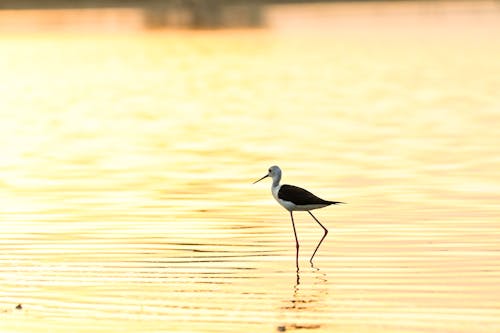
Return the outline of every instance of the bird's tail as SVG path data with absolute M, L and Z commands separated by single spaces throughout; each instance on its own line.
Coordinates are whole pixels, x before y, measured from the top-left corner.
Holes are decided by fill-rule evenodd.
M 329 204 L 347 204 L 344 202 L 332 201 L 328 201 Z

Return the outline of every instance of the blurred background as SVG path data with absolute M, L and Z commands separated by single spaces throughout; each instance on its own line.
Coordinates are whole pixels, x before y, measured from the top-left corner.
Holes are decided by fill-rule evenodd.
M 496 0 L 476 1 L 459 0 L 455 1 L 432 0 L 420 1 L 366 1 L 362 0 L 346 1 L 320 1 L 268 0 L 247 1 L 239 0 L 228 1 L 220 0 L 110 0 L 100 1 L 78 0 L 73 1 L 55 0 L 48 1 L 12 0 L 1 0 L 0 7 L 2 18 L 0 27 L 2 31 L 65 30 L 93 30 L 106 31 L 174 28 L 173 29 L 270 28 L 286 24 L 300 23 L 302 28 L 320 28 L 321 23 L 326 30 L 334 22 L 340 20 L 345 21 L 354 17 L 369 19 L 394 19 L 394 15 L 403 21 L 404 17 L 416 15 L 420 17 L 433 16 L 449 17 L 458 14 L 466 16 L 491 16 L 498 11 L 499 4 Z
M 500 212 L 498 202 L 500 190 L 500 1 L 359 1 L 85 0 L 0 0 L 0 332 L 83 332 L 286 332 L 500 332 Z M 349 203 L 317 211 L 316 217 L 331 230 L 310 267 L 307 260 L 323 233 L 308 214 L 295 214 L 301 247 L 300 270 L 295 270 L 295 246 L 288 213 L 275 203 L 265 181 L 252 185 L 274 163 L 283 169 L 284 182 L 305 187 L 321 197 Z

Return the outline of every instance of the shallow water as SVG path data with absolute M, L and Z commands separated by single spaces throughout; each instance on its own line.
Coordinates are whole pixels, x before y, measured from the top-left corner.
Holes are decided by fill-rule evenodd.
M 0 169 L 0 331 L 5 332 L 96 332 L 113 331 L 130 332 L 236 332 L 310 331 L 321 332 L 500 332 L 500 211 L 498 205 L 500 189 L 500 110 L 499 13 L 413 15 L 408 22 L 374 19 L 369 29 L 354 29 L 357 21 L 348 14 L 328 32 L 294 31 L 296 22 L 273 11 L 273 29 L 260 31 L 92 33 L 54 32 L 0 35 L 0 116 L 0 147 L 2 154 Z M 295 213 L 301 248 L 300 271 L 296 273 L 294 237 L 288 214 L 272 200 L 269 181 L 252 185 L 273 163 L 282 166 L 285 182 L 303 186 L 322 197 L 349 203 L 316 211 L 315 215 L 331 230 L 311 267 L 307 261 L 323 232 L 306 213 Z

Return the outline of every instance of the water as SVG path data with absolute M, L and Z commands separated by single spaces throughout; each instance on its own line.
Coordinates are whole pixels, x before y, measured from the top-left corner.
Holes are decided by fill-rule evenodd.
M 301 22 L 272 10 L 273 30 L 214 32 L 129 32 L 97 33 L 53 32 L 2 34 L 0 44 L 1 177 L 0 182 L 0 331 L 5 332 L 192 332 L 264 332 L 287 331 L 339 332 L 498 332 L 500 328 L 500 259 L 498 194 L 500 190 L 499 103 L 500 80 L 498 12 L 414 14 L 403 24 L 398 16 L 367 20 L 345 15 L 329 32 L 296 30 Z M 325 198 L 349 203 L 320 210 L 315 214 L 331 231 L 317 254 L 314 268 L 307 261 L 323 232 L 306 213 L 295 213 L 301 247 L 300 272 L 295 272 L 293 232 L 288 214 L 272 200 L 269 182 L 252 185 L 273 163 L 282 166 L 285 182 L 302 186 Z M 355 29 L 362 20 L 370 29 Z

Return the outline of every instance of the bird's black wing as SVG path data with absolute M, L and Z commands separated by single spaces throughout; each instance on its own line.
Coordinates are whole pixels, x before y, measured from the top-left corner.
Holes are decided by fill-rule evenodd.
M 341 202 L 330 201 L 324 200 L 316 196 L 310 192 L 302 188 L 291 185 L 283 184 L 278 193 L 278 198 L 283 200 L 290 201 L 297 205 L 304 205 L 325 204 L 335 204 Z

